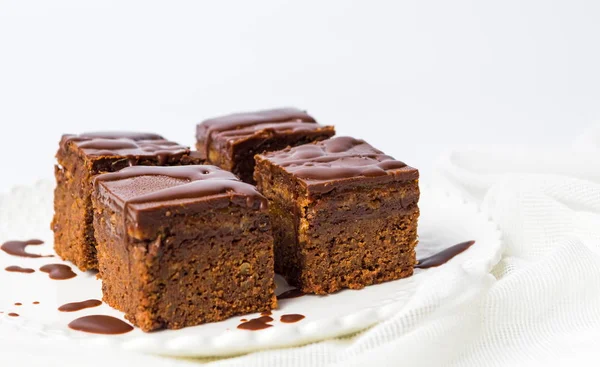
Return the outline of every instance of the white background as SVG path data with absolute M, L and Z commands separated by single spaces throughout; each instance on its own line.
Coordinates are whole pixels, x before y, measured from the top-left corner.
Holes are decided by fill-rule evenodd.
M 288 105 L 306 108 L 323 123 L 336 125 L 339 133 L 366 139 L 383 150 L 419 168 L 427 176 L 436 157 L 444 151 L 468 145 L 510 144 L 561 148 L 592 123 L 600 121 L 600 1 L 466 1 L 324 1 L 128 1 L 0 0 L 0 191 L 52 175 L 53 158 L 61 133 L 123 129 L 155 132 L 193 146 L 195 123 L 218 114 Z M 38 361 L 45 363 L 52 351 L 37 351 Z M 35 354 L 27 358 L 17 350 L 23 364 L 34 361 Z M 103 363 L 99 355 L 92 362 Z
M 364 138 L 395 157 L 420 168 L 426 176 L 435 158 L 443 151 L 469 144 L 497 144 L 562 145 L 600 117 L 600 2 L 590 1 L 170 1 L 0 1 L 0 111 L 2 168 L 0 190 L 52 175 L 53 158 L 61 133 L 122 129 L 151 131 L 193 146 L 195 123 L 217 114 L 288 105 L 306 109 L 324 123 L 336 125 L 339 133 Z

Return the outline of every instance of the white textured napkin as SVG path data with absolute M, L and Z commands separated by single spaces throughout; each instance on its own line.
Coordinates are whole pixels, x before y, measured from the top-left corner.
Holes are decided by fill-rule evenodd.
M 577 362 L 596 366 L 600 357 L 600 125 L 583 135 L 573 147 L 570 143 L 545 152 L 510 149 L 472 149 L 454 152 L 443 158 L 438 167 L 436 181 L 480 204 L 504 232 L 505 253 L 491 274 L 471 274 L 451 268 L 439 268 L 453 278 L 453 288 L 441 287 L 432 276 L 418 291 L 412 302 L 393 318 L 353 337 L 331 340 L 297 348 L 265 351 L 223 360 L 173 360 L 146 356 L 137 358 L 121 352 L 98 355 L 97 351 L 86 351 L 88 365 L 98 366 L 132 360 L 152 366 L 211 364 L 217 366 L 364 366 L 369 365 L 380 366 L 481 366 L 562 365 Z M 54 365 L 47 360 L 55 353 L 56 346 L 37 348 L 37 361 L 44 365 Z M 77 353 L 71 349 L 65 353 L 72 363 L 78 360 Z M 8 354 L 26 353 L 28 349 L 15 347 Z M 70 365 L 64 360 L 54 360 L 59 365 Z

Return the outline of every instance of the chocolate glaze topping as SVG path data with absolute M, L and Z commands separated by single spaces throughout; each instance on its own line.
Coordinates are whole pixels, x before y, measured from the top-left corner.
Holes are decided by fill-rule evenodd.
M 19 266 L 9 266 L 5 268 L 6 271 L 11 272 L 30 273 L 36 272 L 34 271 L 36 270 L 29 268 L 23 268 Z
M 456 256 L 471 247 L 476 241 L 467 241 L 455 245 L 448 248 L 438 253 L 428 257 L 424 259 L 418 260 L 417 264 L 413 267 L 423 269 L 434 267 L 442 265 L 449 261 Z
M 50 264 L 42 266 L 39 270 L 48 273 L 50 278 L 56 280 L 64 280 L 72 278 L 76 276 L 76 273 L 73 272 L 70 266 L 62 264 Z
M 114 317 L 103 315 L 92 315 L 79 318 L 74 320 L 67 325 L 72 329 L 91 333 L 102 334 L 107 334 L 111 335 L 127 333 L 133 330 L 132 326 Z
M 204 141 L 204 154 L 208 157 L 208 151 L 212 139 L 217 135 L 222 135 L 230 139 L 235 138 L 250 136 L 260 131 L 267 130 L 278 132 L 291 130 L 295 132 L 302 131 L 312 131 L 323 127 L 317 124 L 315 119 L 304 111 L 296 108 L 280 108 L 253 112 L 238 113 L 219 117 L 203 121 L 197 127 L 197 137 L 198 141 Z
M 180 145 L 174 142 L 166 140 L 160 135 L 149 133 L 123 132 L 95 132 L 78 135 L 64 135 L 61 140 L 61 146 L 64 150 L 70 144 L 74 144 L 84 152 L 87 156 L 113 156 L 136 157 L 152 157 L 157 156 L 159 160 L 159 164 L 163 164 L 168 161 L 169 157 L 174 156 L 189 154 L 190 152 L 189 148 Z
M 265 211 L 267 207 L 267 199 L 259 193 L 254 186 L 242 182 L 234 175 L 215 166 L 201 165 L 185 166 L 164 167 L 142 166 L 128 167 L 118 172 L 99 175 L 94 180 L 94 186 L 103 185 L 108 191 L 112 191 L 118 204 L 123 207 L 125 214 L 137 219 L 139 213 L 137 207 L 158 207 L 167 202 L 186 200 L 205 200 L 212 197 L 229 197 L 232 202 L 234 198 L 242 198 L 245 205 Z M 122 183 L 110 184 L 117 181 L 138 179 L 143 176 L 153 176 L 152 181 L 144 183 L 145 189 L 139 185 L 131 185 L 127 192 L 118 188 L 126 185 Z M 155 191 L 147 187 L 159 188 Z
M 43 244 L 43 241 L 35 239 L 25 241 L 9 241 L 4 243 L 0 248 L 5 252 L 9 254 L 14 256 L 34 258 L 47 257 L 53 257 L 53 255 L 43 255 L 28 253 L 25 248 L 29 245 L 39 245 Z
M 350 180 L 359 177 L 376 178 L 383 177 L 399 181 L 416 180 L 419 176 L 418 171 L 414 168 L 408 166 L 404 163 L 384 154 L 364 141 L 348 137 L 336 137 L 320 142 L 289 148 L 276 152 L 266 153 L 264 156 L 293 175 L 305 181 L 314 193 L 328 191 L 332 183 L 336 181 Z
M 84 301 L 80 302 L 68 303 L 63 305 L 58 308 L 59 311 L 64 312 L 73 312 L 88 308 L 96 307 L 101 305 L 102 301 L 94 299 Z
M 286 291 L 277 296 L 277 299 L 280 300 L 300 297 L 306 295 L 299 289 L 293 289 Z
M 280 317 L 280 321 L 284 323 L 294 323 L 299 321 L 305 318 L 305 316 L 300 314 L 285 314 Z

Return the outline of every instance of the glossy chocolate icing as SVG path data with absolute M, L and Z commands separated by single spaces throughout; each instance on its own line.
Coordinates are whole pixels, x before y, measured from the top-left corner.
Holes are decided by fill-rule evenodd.
M 128 216 L 134 220 L 138 221 L 140 211 L 168 206 L 180 205 L 191 202 L 206 201 L 215 198 L 229 198 L 231 202 L 241 203 L 255 209 L 266 210 L 267 206 L 267 199 L 259 193 L 254 186 L 242 182 L 233 174 L 214 166 L 204 165 L 193 165 L 189 166 L 160 167 L 148 166 L 138 166 L 126 168 L 118 172 L 100 175 L 94 178 L 94 186 L 103 185 L 113 201 L 124 210 L 124 218 Z
M 408 166 L 404 163 L 384 154 L 364 141 L 348 137 L 335 137 L 330 139 L 311 144 L 288 148 L 277 152 L 267 153 L 263 155 L 273 163 L 303 181 L 310 191 L 315 193 L 326 192 L 334 188 L 338 182 L 350 182 L 359 178 L 363 180 L 367 178 L 371 181 L 404 181 L 415 180 L 419 178 L 418 170 Z
M 248 137 L 265 130 L 276 132 L 289 131 L 296 132 L 317 130 L 324 127 L 318 124 L 315 119 L 304 111 L 296 108 L 281 108 L 251 112 L 237 113 L 206 120 L 197 125 L 197 140 L 204 143 L 204 153 L 207 158 L 210 145 L 217 135 L 224 137 L 226 141 Z
M 60 145 L 63 150 L 66 150 L 69 144 L 75 144 L 85 155 L 93 157 L 105 156 L 140 157 L 158 157 L 159 164 L 164 164 L 171 157 L 189 154 L 190 150 L 186 147 L 165 139 L 160 135 L 149 133 L 125 132 L 95 132 L 78 135 L 63 135 Z

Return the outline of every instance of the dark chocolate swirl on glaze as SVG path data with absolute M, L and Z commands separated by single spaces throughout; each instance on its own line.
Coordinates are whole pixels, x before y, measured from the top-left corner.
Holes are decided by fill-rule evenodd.
M 151 133 L 125 132 L 93 132 L 79 135 L 64 135 L 61 140 L 61 145 L 64 150 L 68 144 L 73 143 L 89 156 L 111 156 L 140 157 L 157 156 L 159 159 L 159 164 L 163 164 L 167 161 L 169 157 L 191 153 L 189 148 L 165 139 L 159 135 Z
M 299 178 L 309 181 L 324 181 L 339 180 L 360 177 L 375 177 L 399 174 L 407 175 L 406 179 L 418 179 L 418 171 L 376 149 L 364 141 L 350 137 L 336 137 L 324 141 L 285 149 L 281 151 L 265 154 L 273 163 L 282 167 L 288 172 Z
M 192 165 L 188 166 L 161 167 L 153 166 L 140 166 L 128 167 L 118 172 L 96 176 L 93 182 L 95 187 L 99 184 L 145 176 L 163 176 L 183 181 L 181 184 L 164 188 L 157 191 L 132 196 L 123 202 L 124 218 L 131 214 L 135 220 L 136 214 L 132 209 L 132 205 L 153 204 L 177 200 L 194 199 L 199 199 L 217 196 L 221 196 L 233 198 L 233 196 L 243 196 L 248 207 L 256 207 L 261 210 L 267 210 L 267 199 L 258 192 L 254 186 L 242 182 L 233 174 L 214 166 L 202 165 Z
M 199 124 L 197 128 L 197 137 L 198 141 L 204 141 L 204 151 L 205 157 L 208 157 L 208 152 L 213 135 L 218 133 L 223 134 L 231 138 L 237 136 L 241 136 L 262 130 L 269 130 L 278 131 L 291 130 L 295 131 L 315 129 L 322 126 L 316 124 L 316 120 L 305 112 L 296 108 L 280 108 L 275 109 L 252 112 L 237 113 L 206 120 Z

